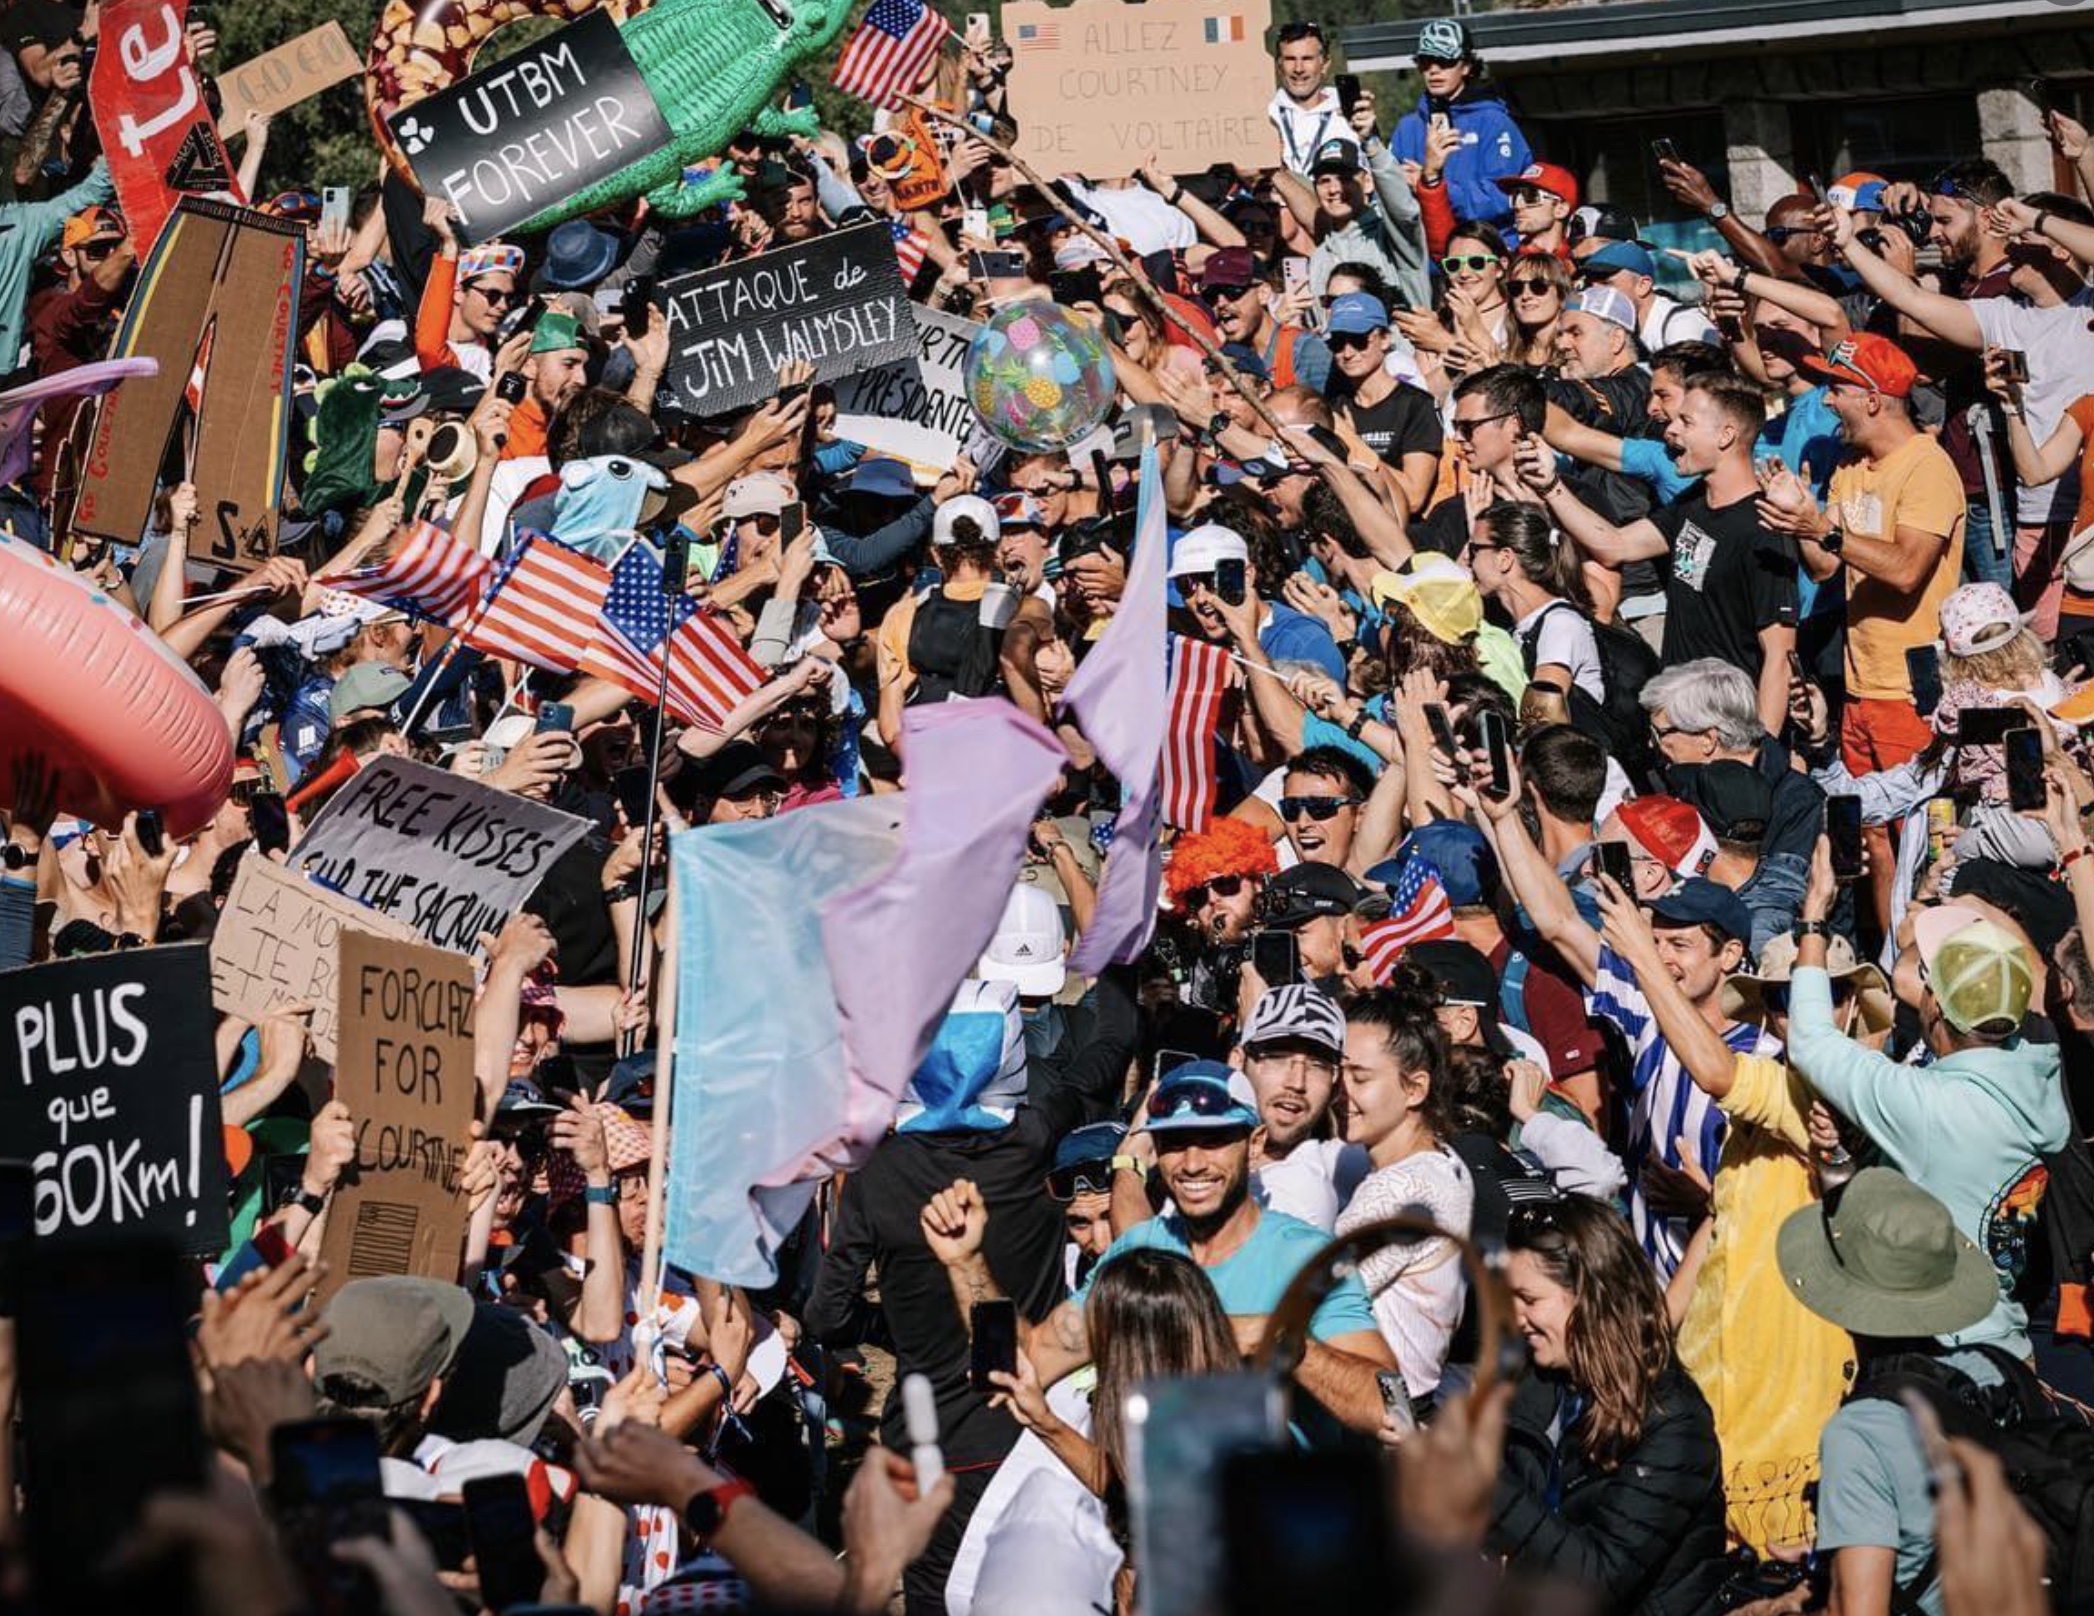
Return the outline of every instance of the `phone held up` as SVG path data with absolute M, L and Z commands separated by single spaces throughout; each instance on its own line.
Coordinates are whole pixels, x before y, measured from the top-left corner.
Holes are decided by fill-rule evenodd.
M 1007 1298 L 975 1303 L 971 1311 L 970 1382 L 975 1390 L 986 1397 L 1003 1390 L 989 1379 L 993 1373 L 1016 1375 L 1018 1346 L 1016 1304 Z
M 1825 832 L 1828 842 L 1833 875 L 1841 884 L 1855 881 L 1864 873 L 1862 839 L 1862 804 L 1859 795 L 1843 794 L 1827 797 L 1825 809 Z

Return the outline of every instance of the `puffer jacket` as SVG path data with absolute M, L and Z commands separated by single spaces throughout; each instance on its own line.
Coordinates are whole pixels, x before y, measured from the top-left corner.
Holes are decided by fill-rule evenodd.
M 1506 1452 L 1485 1547 L 1521 1575 L 1562 1578 L 1592 1591 L 1611 1616 L 1697 1616 L 1714 1609 L 1725 1545 L 1721 1460 L 1710 1409 L 1692 1380 L 1676 1364 L 1657 1385 L 1640 1442 L 1610 1471 L 1588 1462 L 1573 1434 L 1549 1435 L 1569 1387 L 1560 1379 L 1533 1373 L 1519 1386 L 1511 1406 Z

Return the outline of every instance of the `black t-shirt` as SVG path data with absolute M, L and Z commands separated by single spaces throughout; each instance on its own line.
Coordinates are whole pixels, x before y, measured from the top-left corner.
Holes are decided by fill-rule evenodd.
M 1698 487 L 1682 501 L 1653 513 L 1650 519 L 1672 546 L 1666 585 L 1667 609 L 1662 657 L 1667 666 L 1698 657 L 1716 657 L 1758 677 L 1763 661 L 1757 634 L 1765 627 L 1795 623 L 1797 558 L 1793 539 L 1761 525 L 1752 496 L 1719 508 L 1709 505 L 1705 489 Z
M 1347 403 L 1354 429 L 1383 462 L 1399 469 L 1404 455 L 1421 453 L 1438 457 L 1444 440 L 1436 405 L 1431 396 L 1415 387 L 1401 383 L 1375 405 L 1365 405 L 1354 400 Z

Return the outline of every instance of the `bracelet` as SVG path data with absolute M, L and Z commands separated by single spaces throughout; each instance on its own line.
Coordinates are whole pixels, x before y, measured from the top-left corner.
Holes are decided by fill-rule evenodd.
M 620 1200 L 620 1193 L 617 1185 L 613 1183 L 599 1186 L 593 1185 L 585 1187 L 583 1198 L 585 1204 L 595 1206 L 618 1207 Z
M 2068 869 L 2078 860 L 2094 855 L 2094 844 L 2084 844 L 2064 854 L 2060 862 L 2061 868 Z
M 735 1389 L 735 1382 L 718 1362 L 711 1362 L 706 1365 L 707 1371 L 718 1380 L 722 1388 L 724 1397 L 731 1400 Z
M 1731 280 L 1731 290 L 1737 293 L 1744 294 L 1751 271 L 1747 266 L 1740 264 Z
M 1183 185 L 1177 185 L 1170 194 L 1163 198 L 1169 206 L 1176 207 L 1184 196 L 1184 189 Z
M 1814 937 L 1829 940 L 1831 936 L 1831 931 L 1828 921 L 1800 918 L 1795 926 L 1794 934 L 1799 943 L 1803 938 Z
M 2035 216 L 2031 232 L 2040 237 L 2044 234 L 2046 225 L 2051 215 L 2048 210 L 2039 210 Z
M 1363 703 L 1353 720 L 1344 727 L 1344 733 L 1351 739 L 1360 741 L 1365 726 L 1370 720 L 1371 715 Z

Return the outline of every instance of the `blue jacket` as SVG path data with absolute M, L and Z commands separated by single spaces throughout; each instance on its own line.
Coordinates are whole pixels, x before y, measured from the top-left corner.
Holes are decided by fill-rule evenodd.
M 1443 177 L 1458 220 L 1484 222 L 1503 230 L 1511 226 L 1509 197 L 1493 183 L 1497 176 L 1520 174 L 1533 160 L 1531 148 L 1498 95 L 1486 91 L 1473 98 L 1467 94 L 1451 103 L 1450 113 L 1463 145 L 1450 159 Z M 1399 122 L 1390 146 L 1400 161 L 1423 162 L 1425 147 L 1426 113 L 1423 99 Z

